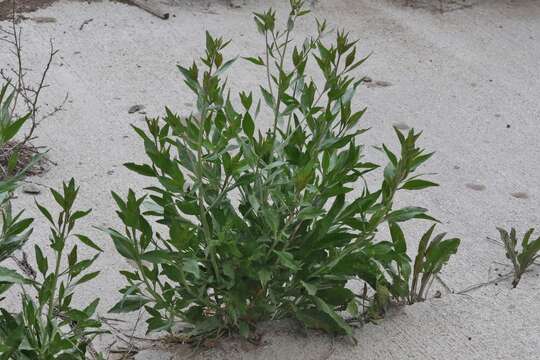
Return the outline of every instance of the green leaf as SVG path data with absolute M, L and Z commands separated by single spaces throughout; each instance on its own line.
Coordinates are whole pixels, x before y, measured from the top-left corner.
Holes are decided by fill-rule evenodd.
M 37 245 L 34 246 L 35 252 L 36 262 L 38 266 L 38 271 L 45 276 L 48 270 L 48 260 L 43 254 L 41 248 Z
M 152 250 L 144 253 L 141 257 L 142 260 L 150 262 L 154 264 L 160 264 L 167 263 L 167 264 L 172 262 L 172 257 L 170 252 L 163 250 Z
M 27 284 L 31 282 L 31 281 L 27 279 L 13 270 L 0 266 L 0 283 L 17 284 Z
M 196 279 L 199 279 L 201 275 L 200 274 L 200 270 L 198 261 L 194 259 L 190 258 L 187 258 L 183 260 L 183 268 L 182 266 L 183 271 L 193 274 Z
M 390 223 L 404 222 L 416 218 L 418 218 L 426 213 L 428 209 L 417 207 L 404 207 L 404 208 L 391 212 L 387 217 L 387 221 Z
M 29 119 L 30 115 L 30 113 L 14 121 L 6 127 L 2 129 L 1 135 L 1 139 L 2 143 L 5 143 L 11 140 L 18 133 L 25 122 Z
M 298 217 L 301 220 L 310 220 L 322 215 L 325 213 L 323 209 L 321 209 L 313 207 L 307 207 L 305 208 L 304 208 L 299 212 Z
M 94 272 L 88 273 L 82 276 L 76 281 L 74 285 L 79 285 L 92 280 L 96 278 L 100 273 L 100 271 L 96 271 Z
M 275 251 L 273 252 L 277 254 L 281 264 L 290 269 L 294 271 L 299 271 L 300 267 L 295 261 L 292 254 L 288 252 L 284 251 Z
M 419 179 L 415 179 L 413 180 L 407 181 L 402 187 L 403 189 L 410 190 L 419 190 L 424 189 L 430 187 L 434 187 L 439 186 L 438 184 L 430 181 Z
M 260 89 L 264 99 L 266 103 L 270 108 L 274 108 L 275 105 L 273 104 L 275 103 L 273 95 L 263 87 L 261 86 L 260 85 Z
M 406 253 L 407 249 L 407 246 L 404 234 L 402 230 L 397 223 L 393 222 L 390 222 L 389 224 L 392 241 L 394 244 L 395 250 L 399 253 Z
M 103 252 L 102 248 L 101 248 L 96 244 L 91 239 L 86 236 L 81 234 L 77 234 L 76 237 L 84 244 L 100 252 Z
M 350 315 L 354 317 L 358 317 L 359 316 L 359 312 L 358 305 L 356 302 L 356 300 L 352 299 L 348 304 L 346 310 Z
M 261 286 L 264 287 L 269 283 L 272 278 L 272 272 L 266 269 L 263 269 L 258 272 L 258 277 L 261 283 Z
M 52 216 L 48 210 L 48 209 L 41 205 L 36 201 L 35 203 L 39 210 L 45 217 L 49 222 L 50 223 L 54 225 L 55 223 L 52 217 Z
M 254 133 L 255 127 L 253 120 L 249 114 L 250 113 L 246 113 L 243 119 L 242 123 L 242 127 L 244 131 L 244 132 L 248 137 L 252 138 Z
M 318 308 L 329 316 L 342 331 L 349 336 L 352 336 L 352 328 L 344 321 L 342 317 L 335 312 L 330 306 L 321 299 L 317 297 L 313 297 L 313 299 Z
M 157 175 L 153 168 L 150 166 L 146 164 L 137 164 L 133 163 L 129 162 L 131 163 L 124 163 L 123 165 L 130 170 L 144 176 L 154 177 Z
M 135 260 L 138 256 L 137 250 L 136 249 L 131 242 L 130 239 L 124 236 L 116 231 L 112 229 L 101 229 L 110 235 L 117 251 L 124 257 L 131 260 Z
M 262 58 L 260 56 L 256 58 L 254 57 L 244 57 L 242 58 L 256 65 L 262 66 L 266 65 L 265 64 Z
M 137 295 L 130 295 L 126 296 L 116 304 L 109 310 L 109 313 L 126 313 L 136 311 L 142 307 L 146 304 L 150 302 L 150 300 L 144 297 Z
M 303 281 L 301 281 L 302 285 L 307 292 L 309 296 L 315 296 L 317 292 L 317 287 L 311 284 L 307 283 Z

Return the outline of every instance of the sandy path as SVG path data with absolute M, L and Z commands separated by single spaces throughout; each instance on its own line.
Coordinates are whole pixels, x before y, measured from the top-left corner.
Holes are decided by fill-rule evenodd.
M 367 144 L 394 143 L 391 126 L 399 121 L 424 130 L 424 145 L 438 153 L 426 170 L 435 172 L 442 186 L 427 192 L 401 195 L 400 202 L 428 207 L 435 216 L 445 220 L 441 228 L 464 239 L 461 250 L 441 276 L 452 289 L 459 290 L 496 276 L 494 261 L 505 261 L 502 249 L 484 239 L 496 235 L 495 226 L 517 226 L 521 231 L 540 222 L 539 202 L 540 198 L 540 100 L 540 1 L 485 0 L 468 9 L 439 14 L 400 7 L 381 0 L 321 0 L 314 13 L 360 37 L 362 51 L 374 54 L 361 71 L 376 80 L 390 81 L 390 88 L 363 88 L 355 101 L 369 107 L 365 125 L 373 128 L 365 137 Z M 62 51 L 51 75 L 52 86 L 43 99 L 53 105 L 68 91 L 73 102 L 39 129 L 39 143 L 50 146 L 50 157 L 59 164 L 42 177 L 31 179 L 47 186 L 56 186 L 73 175 L 81 184 L 81 207 L 93 207 L 94 213 L 83 226 L 109 253 L 98 260 L 104 274 L 86 288 L 81 299 L 100 293 L 102 313 L 119 298 L 116 290 L 123 284 L 116 271 L 127 266 L 116 256 L 109 240 L 91 227 L 117 225 L 110 190 L 125 192 L 128 187 L 141 188 L 145 181 L 120 167 L 124 161 L 143 159 L 142 146 L 131 131 L 130 124 L 142 124 L 141 115 L 126 112 L 132 104 L 145 104 L 148 115 L 159 115 L 164 104 L 182 113 L 190 112 L 192 99 L 183 86 L 174 64 L 188 63 L 200 53 L 205 30 L 234 39 L 229 54 L 251 55 L 263 49 L 248 14 L 271 4 L 283 12 L 285 1 L 250 1 L 244 8 L 232 9 L 217 1 L 206 7 L 206 1 L 189 6 L 185 0 L 170 8 L 176 16 L 164 22 L 136 8 L 116 3 L 95 3 L 61 2 L 28 16 L 56 17 L 57 23 L 37 23 L 30 20 L 23 22 L 28 58 L 34 68 L 45 55 L 49 36 Z M 378 326 L 369 326 L 358 331 L 359 346 L 333 346 L 327 337 L 315 336 L 303 338 L 270 325 L 266 338 L 269 344 L 258 349 L 234 350 L 235 344 L 200 356 L 204 358 L 243 359 L 404 359 L 535 359 L 540 349 L 540 285 L 537 271 L 524 280 L 521 289 L 510 291 L 508 282 L 486 287 L 465 296 L 452 295 L 401 310 Z M 257 83 L 252 67 L 235 67 L 234 86 L 251 87 Z M 16 204 L 34 214 L 33 197 L 21 193 Z M 45 223 L 37 221 L 34 241 L 45 242 Z M 417 236 L 427 224 L 408 226 L 411 236 Z M 465 186 L 469 183 L 485 185 L 484 191 L 475 191 Z M 40 202 L 51 203 L 47 193 L 36 196 Z M 8 53 L 1 48 L 0 64 L 6 64 Z M 311 28 L 311 23 L 300 26 L 298 36 Z M 527 199 L 513 198 L 514 192 L 526 192 Z M 93 19 L 80 31 L 81 23 Z

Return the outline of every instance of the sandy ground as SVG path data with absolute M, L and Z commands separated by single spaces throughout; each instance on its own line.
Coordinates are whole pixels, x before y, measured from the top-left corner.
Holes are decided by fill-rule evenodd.
M 496 237 L 495 226 L 517 226 L 521 231 L 540 223 L 540 145 L 540 0 L 477 0 L 472 6 L 442 14 L 424 9 L 412 9 L 384 0 L 320 0 L 313 13 L 359 37 L 363 53 L 374 52 L 359 74 L 392 83 L 390 87 L 362 88 L 355 101 L 369 107 L 364 126 L 373 128 L 365 137 L 366 144 L 394 143 L 391 125 L 398 123 L 424 130 L 423 145 L 438 152 L 427 168 L 443 186 L 425 192 L 400 195 L 400 203 L 427 206 L 435 217 L 445 220 L 440 229 L 464 239 L 459 253 L 442 273 L 443 281 L 455 292 L 492 279 L 511 270 L 498 262 L 505 262 L 503 249 L 485 238 Z M 86 3 L 62 1 L 32 14 L 22 24 L 29 68 L 37 69 L 45 60 L 49 37 L 62 52 L 53 67 L 44 101 L 49 107 L 60 102 L 67 90 L 71 99 L 64 110 L 42 124 L 37 143 L 50 147 L 49 157 L 58 164 L 42 177 L 29 179 L 43 186 L 43 192 L 35 198 L 46 204 L 53 203 L 44 188 L 60 186 L 62 180 L 75 177 L 81 185 L 80 207 L 93 207 L 94 212 L 81 227 L 108 251 L 97 261 L 103 275 L 84 288 L 79 300 L 83 303 L 96 296 L 101 296 L 100 312 L 104 314 L 119 298 L 117 291 L 123 284 L 117 271 L 128 266 L 115 254 L 111 241 L 92 226 L 117 226 L 110 190 L 126 193 L 128 187 L 140 190 L 146 180 L 127 171 L 120 164 L 143 159 L 143 148 L 129 126 L 143 123 L 141 114 L 127 114 L 133 104 L 144 104 L 148 115 L 160 115 L 165 104 L 181 113 L 191 112 L 193 102 L 174 67 L 178 63 L 187 64 L 201 52 L 205 30 L 234 39 L 228 53 L 248 56 L 262 52 L 261 40 L 252 26 L 250 13 L 271 5 L 284 13 L 287 1 L 248 0 L 242 8 L 231 8 L 221 1 L 181 1 L 165 4 L 175 16 L 165 22 L 135 7 L 110 2 Z M 369 325 L 357 331 L 357 347 L 316 333 L 304 338 L 287 323 L 262 325 L 263 345 L 256 347 L 231 340 L 209 351 L 193 354 L 186 348 L 141 351 L 137 359 L 429 359 L 537 359 L 540 352 L 540 285 L 538 269 L 527 275 L 519 289 L 511 291 L 509 281 L 500 281 L 462 295 L 444 293 L 442 298 L 397 310 L 379 325 Z M 253 67 L 235 66 L 231 79 L 237 87 L 254 87 L 258 80 Z M 37 216 L 31 195 L 21 193 L 15 205 Z M 32 241 L 45 243 L 47 224 L 37 220 Z M 414 240 L 427 225 L 421 223 L 406 227 Z M 12 63 L 4 44 L 0 50 L 0 66 Z M 298 28 L 298 38 L 313 28 L 310 20 Z M 56 18 L 55 22 L 32 21 L 36 18 Z M 101 339 L 101 346 L 111 342 L 111 337 Z M 128 330 L 134 322 L 121 325 Z

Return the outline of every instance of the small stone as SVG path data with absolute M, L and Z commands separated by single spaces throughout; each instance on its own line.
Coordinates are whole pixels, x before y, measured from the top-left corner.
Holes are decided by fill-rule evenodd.
M 383 87 L 387 87 L 393 85 L 390 82 L 386 81 L 377 81 L 374 83 L 378 86 Z
M 107 175 L 113 175 L 114 174 L 114 170 L 109 170 L 108 172 L 107 170 Z
M 515 193 L 511 193 L 511 196 L 518 199 L 528 199 L 529 196 L 528 195 L 526 192 L 513 192 Z
M 128 113 L 132 114 L 140 111 L 144 109 L 144 105 L 136 104 L 138 105 L 134 105 L 129 108 Z
M 41 190 L 37 185 L 33 184 L 25 184 L 22 188 L 23 193 L 32 194 L 36 195 L 41 193 Z
M 56 23 L 57 21 L 57 19 L 53 17 L 33 17 L 29 19 L 37 23 Z
M 511 126 L 512 125 L 508 124 L 507 123 L 506 128 L 511 128 Z
M 235 8 L 241 8 L 244 4 L 243 0 L 229 0 L 230 7 Z
M 472 183 L 468 183 L 467 182 L 466 187 L 472 190 L 478 191 L 482 191 L 486 189 L 486 186 L 485 186 L 481 184 Z
M 365 85 L 369 88 L 387 87 L 392 86 L 392 83 L 391 83 L 387 81 L 377 80 L 375 81 L 369 82 Z
M 434 295 L 435 296 L 433 297 L 438 299 L 442 297 L 442 295 L 441 291 L 437 290 Z

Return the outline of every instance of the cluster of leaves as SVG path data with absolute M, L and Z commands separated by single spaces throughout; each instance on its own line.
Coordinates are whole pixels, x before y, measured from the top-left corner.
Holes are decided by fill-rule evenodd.
M 432 225 L 426 233 L 421 238 L 419 242 L 413 267 L 411 268 L 411 261 L 407 256 L 407 246 L 403 232 L 399 226 L 395 223 L 390 223 L 390 230 L 394 248 L 397 254 L 396 261 L 396 271 L 391 273 L 393 281 L 387 285 L 392 288 L 392 292 L 396 297 L 406 301 L 410 304 L 425 300 L 429 289 L 435 277 L 441 270 L 444 265 L 448 262 L 449 258 L 457 252 L 460 242 L 458 238 L 444 239 L 447 233 L 441 233 L 432 238 L 436 225 Z
M 265 39 L 265 55 L 243 58 L 265 71 L 267 83 L 260 86 L 261 101 L 251 92 L 239 92 L 239 106 L 235 106 L 223 75 L 236 59 L 225 60 L 223 52 L 228 42 L 206 33 L 206 51 L 199 64 L 178 68 L 196 97 L 197 113 L 182 118 L 168 109 L 162 119 L 147 119 L 147 130 L 134 128 L 144 143 L 148 162 L 143 164 L 127 163 L 127 167 L 137 173 L 154 179 L 154 183 L 141 198 L 130 189 L 126 199 L 113 192 L 124 230 L 107 229 L 117 250 L 134 268 L 122 272 L 128 284 L 121 290 L 122 298 L 110 311 L 118 313 L 146 309 L 148 331 L 173 331 L 181 323 L 189 339 L 216 337 L 233 331 L 248 337 L 259 320 L 293 317 L 306 326 L 331 332 L 352 335 L 352 329 L 342 316 L 345 310 L 354 318 L 360 318 L 359 306 L 363 296 L 346 287 L 350 280 L 360 280 L 373 290 L 379 304 L 391 299 L 406 299 L 413 302 L 424 298 L 432 278 L 457 249 L 459 239 L 443 240 L 444 234 L 438 235 L 430 242 L 433 226 L 422 239 L 413 271 L 400 223 L 414 219 L 435 220 L 421 207 L 394 208 L 394 196 L 400 190 L 418 190 L 437 185 L 412 173 L 432 156 L 416 145 L 420 134 L 412 130 L 405 134 L 395 129 L 401 150 L 395 154 L 384 144 L 381 149 L 389 160 L 381 183 L 373 189 L 364 176 L 380 167 L 364 159 L 364 147 L 357 140 L 366 130 L 358 127 L 366 109 L 353 110 L 352 98 L 361 81 L 351 74 L 366 58 L 357 58 L 356 41 L 351 41 L 347 33 L 338 31 L 333 45 L 322 40 L 327 31 L 326 23 L 317 21 L 317 34 L 301 43 L 293 41 L 292 35 L 297 19 L 307 14 L 301 1 L 292 0 L 290 13 L 284 30 L 278 29 L 274 10 L 255 15 L 256 26 Z M 271 127 L 264 131 L 256 130 L 255 123 L 262 113 L 272 115 Z M 376 240 L 377 231 L 385 222 L 390 226 L 392 240 Z M 314 63 L 325 80 L 321 87 L 309 70 Z
M 527 270 L 540 256 L 540 236 L 531 242 L 531 238 L 534 232 L 533 228 L 529 229 L 525 234 L 521 242 L 521 251 L 517 248 L 518 244 L 516 231 L 513 227 L 509 232 L 501 228 L 497 228 L 500 234 L 501 241 L 504 245 L 506 252 L 506 256 L 512 263 L 514 270 L 514 278 L 512 284 L 515 289 L 519 283 L 522 276 Z
M 0 164 L 3 164 L 0 167 L 0 179 L 4 180 L 3 183 L 9 188 L 1 189 L 3 194 L 7 194 L 12 190 L 15 183 L 25 172 L 28 168 L 32 166 L 37 159 L 33 159 L 27 164 L 25 169 L 17 169 L 17 165 L 19 161 L 20 149 L 14 142 L 14 138 L 20 133 L 23 126 L 30 118 L 30 113 L 20 117 L 14 115 L 14 99 L 17 95 L 15 90 L 8 92 L 11 86 L 9 82 L 0 87 Z
M 80 360 L 86 359 L 89 344 L 96 335 L 102 333 L 100 322 L 94 317 L 99 298 L 93 301 L 83 309 L 78 309 L 71 304 L 75 289 L 80 285 L 95 278 L 100 273 L 87 271 L 96 259 L 97 255 L 88 259 L 80 259 L 78 255 L 78 244 L 73 245 L 68 253 L 68 239 L 75 236 L 82 243 L 101 252 L 100 248 L 86 236 L 72 234 L 78 220 L 88 215 L 90 211 L 75 210 L 73 206 L 78 193 L 74 180 L 64 184 L 62 192 L 51 190 L 53 196 L 60 209 L 59 213 L 54 216 L 43 205 L 35 204 L 50 224 L 50 249 L 54 254 L 48 258 L 38 244 L 34 246 L 37 271 L 30 265 L 25 257 L 18 262 L 22 270 L 22 274 L 0 265 L 0 293 L 4 292 L 10 287 L 17 284 L 22 286 L 21 312 L 14 314 L 0 306 L 0 359 L 32 359 L 47 360 L 51 359 Z M 9 204 L 2 208 L 2 231 L 0 243 L 0 262 L 13 256 L 14 251 L 20 248 L 29 237 L 32 219 L 22 219 L 21 213 L 12 216 Z

